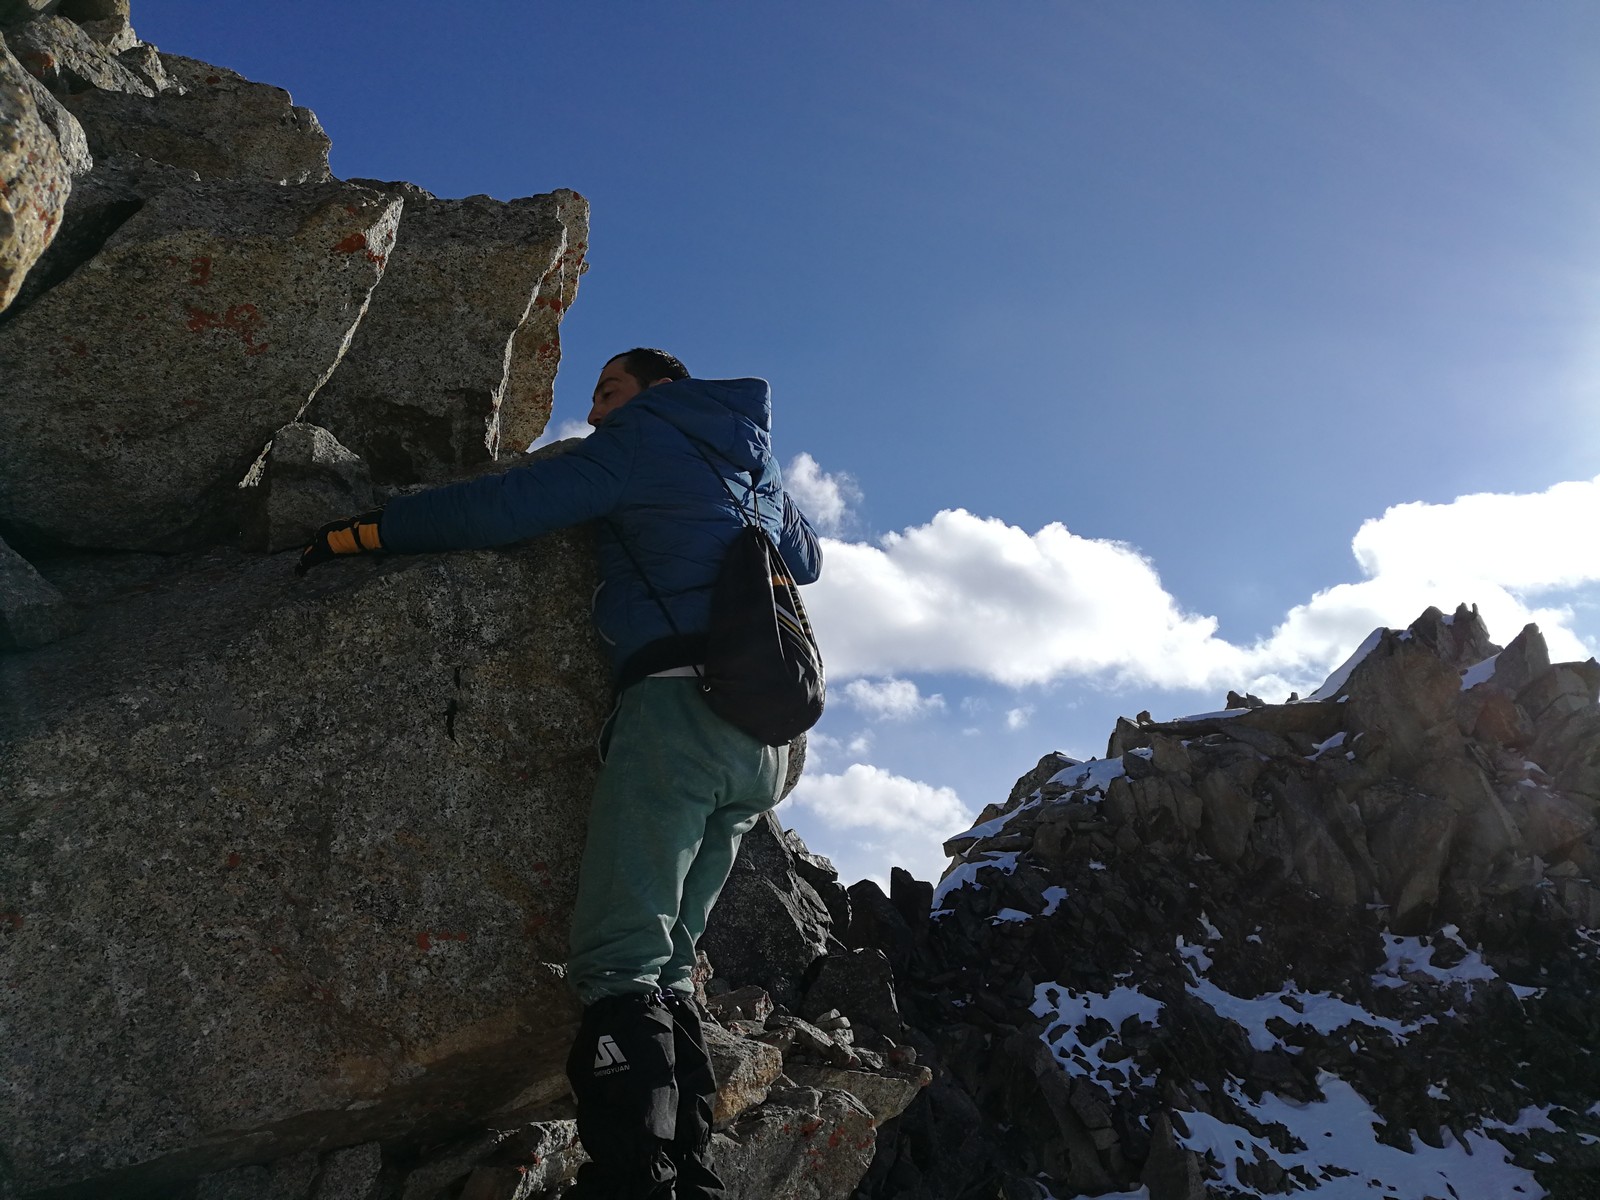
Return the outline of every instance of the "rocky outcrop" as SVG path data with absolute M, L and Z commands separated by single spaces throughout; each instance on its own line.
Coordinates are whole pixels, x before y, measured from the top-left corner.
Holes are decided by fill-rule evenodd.
M 34 84 L 0 38 L 0 311 L 7 309 L 20 289 L 25 275 L 44 252 L 58 230 L 70 191 L 73 163 L 46 117 L 54 102 L 46 95 L 37 95 Z
M 580 276 L 587 270 L 586 257 L 589 237 L 589 207 L 587 201 L 572 191 L 558 191 L 552 195 L 559 200 L 558 215 L 565 229 L 564 249 L 541 281 L 525 318 L 512 340 L 504 393 L 500 407 L 500 442 L 502 453 L 522 451 L 543 433 L 551 414 L 555 374 L 561 357 L 560 324 L 577 293 Z
M 588 206 L 566 190 L 504 203 L 328 177 L 326 134 L 285 92 L 138 42 L 124 0 L 0 0 L 5 39 L 0 239 L 0 535 L 0 607 L 0 1196 L 37 1200 L 103 1196 L 230 1200 L 554 1200 L 583 1162 L 562 1069 L 576 1008 L 560 976 L 599 725 L 611 698 L 586 615 L 594 568 L 582 529 L 501 552 L 337 563 L 295 583 L 289 553 L 319 523 L 379 503 L 393 488 L 513 465 L 547 420 L 562 318 L 586 263 Z M 1235 693 L 1222 714 L 1118 722 L 1103 761 L 1048 755 L 949 849 L 955 861 L 937 890 L 904 873 L 851 887 L 771 816 L 749 835 L 704 942 L 703 985 L 720 1088 L 711 1153 L 736 1198 L 974 1200 L 1144 1190 L 1153 1200 L 1359 1188 L 1363 1194 L 1584 1195 L 1596 1165 L 1600 887 L 1600 664 L 1552 663 L 1532 626 L 1499 651 L 1470 610 L 1375 634 L 1308 702 L 1276 705 Z
M 712 995 L 709 1007 L 727 1023 L 728 1032 L 714 1036 L 712 1045 L 732 1037 L 781 1054 L 782 1074 L 770 1077 L 758 1104 L 736 1107 L 720 1103 L 711 1156 L 714 1166 L 729 1184 L 731 1195 L 752 1200 L 769 1197 L 783 1200 L 850 1196 L 873 1158 L 878 1125 L 901 1114 L 932 1078 L 928 1069 L 916 1065 L 914 1051 L 893 1057 L 860 1043 L 851 1022 L 835 1010 L 814 1024 L 789 1015 L 756 988 Z M 723 1055 L 716 1061 L 725 1098 L 738 1074 L 728 1071 Z
M 28 200 L 0 238 L 0 363 L 10 398 L 0 429 L 0 535 L 33 557 L 76 549 L 177 552 L 236 542 L 244 525 L 251 544 L 262 545 L 261 513 L 237 504 L 236 487 L 278 429 L 300 419 L 334 376 L 318 415 L 381 485 L 442 481 L 454 472 L 517 455 L 544 429 L 559 350 L 558 322 L 573 299 L 587 246 L 587 203 L 570 190 L 518 200 L 440 200 L 406 183 L 363 186 L 330 179 L 327 137 L 313 114 L 280 89 L 137 41 L 124 4 L 12 5 L 6 37 L 17 58 L 0 60 L 14 146 L 0 153 L 6 190 Z M 373 292 L 388 267 L 391 287 Z
M 231 493 L 274 430 L 294 419 L 336 364 L 378 278 L 399 217 L 400 203 L 369 190 L 337 183 L 291 188 L 252 183 L 200 183 L 184 173 L 134 160 L 111 160 L 80 185 L 85 213 L 128 212 L 91 261 L 32 302 L 0 331 L 0 370 L 11 387 L 0 420 L 0 522 L 24 551 L 33 546 L 170 551 L 213 542 L 229 528 Z
M 316 400 L 309 415 L 369 463 L 379 484 L 435 483 L 507 453 L 524 451 L 548 419 L 558 339 L 548 315 L 565 310 L 587 239 L 587 203 L 569 190 L 503 203 L 484 196 L 444 201 L 413 185 L 361 182 L 404 201 L 406 212 L 384 282 L 336 372 Z M 542 325 L 537 336 L 553 366 L 549 378 L 537 383 L 511 379 L 524 349 L 522 329 L 529 324 Z
M 784 1071 L 783 1056 L 776 1047 L 730 1032 L 714 1021 L 704 1023 L 706 1042 L 719 1088 L 713 1121 L 723 1126 L 764 1101 L 771 1087 Z
M 21 554 L 0 542 L 0 986 L 0 1197 L 292 1200 L 527 1200 L 561 1193 L 582 1162 L 563 1070 L 576 1009 L 560 972 L 595 762 L 592 742 L 612 699 L 587 616 L 595 569 L 584 529 L 502 552 L 333 563 L 297 583 L 287 554 L 323 522 L 380 504 L 396 487 L 513 465 L 548 420 L 562 317 L 574 299 L 587 248 L 588 204 L 570 190 L 512 201 L 438 199 L 412 185 L 331 180 L 322 127 L 285 92 L 139 42 L 124 0 L 0 0 L 0 23 L 19 57 L 5 59 L 4 193 L 28 208 L 0 231 L 6 310 L 0 318 L 0 529 Z M 879 1122 L 892 1119 L 928 1082 L 893 1018 L 893 984 L 876 952 L 824 968 L 838 1004 L 796 1015 L 812 965 L 845 950 L 827 931 L 851 912 L 833 868 L 769 820 L 748 843 L 722 927 L 791 921 L 727 958 L 707 1035 L 721 1080 L 713 1154 L 735 1197 L 845 1200 L 872 1161 Z M 789 787 L 804 765 L 804 739 L 791 748 Z M 880 1020 L 893 1039 L 840 1009 Z
M 93 37 L 87 29 L 61 15 L 44 15 L 6 33 L 7 40 L 24 67 L 58 97 L 64 99 L 100 91 L 149 97 L 168 86 L 163 70 L 150 56 L 120 53 Z
M 1174 721 L 1118 722 L 1106 759 L 1081 763 L 1052 754 L 972 830 L 949 840 L 953 865 L 938 888 L 924 955 L 896 983 L 902 1014 L 932 1041 L 936 1059 L 980 1106 L 998 1149 L 988 1174 L 966 1191 L 948 1187 L 950 1152 L 933 1141 L 902 1147 L 902 1187 L 874 1167 L 864 1194 L 920 1197 L 1013 1194 L 1100 1194 L 1144 1186 L 1153 1200 L 1359 1187 L 1400 1195 L 1583 1195 L 1600 1126 L 1592 1106 L 1600 1081 L 1589 1052 L 1600 1029 L 1589 999 L 1600 979 L 1594 944 L 1597 798 L 1582 789 L 1594 750 L 1600 666 L 1550 663 L 1532 626 L 1499 652 L 1472 610 L 1430 611 L 1405 631 L 1378 630 L 1309 702 L 1249 705 Z M 928 1096 L 900 1120 L 913 1126 L 930 1112 Z
M 903 1059 L 886 1063 L 884 1056 L 856 1047 L 848 1021 L 829 1020 L 829 1032 L 782 1014 L 763 993 L 749 989 L 712 997 L 707 1039 L 720 1085 L 709 1157 L 728 1185 L 730 1200 L 846 1200 L 874 1158 L 880 1122 L 894 1119 L 928 1083 L 929 1071 Z M 200 1179 L 194 1195 L 222 1200 L 320 1200 L 347 1194 L 370 1200 L 531 1200 L 559 1196 L 585 1160 L 567 1100 L 547 1094 L 526 1104 L 523 1097 L 476 1127 L 418 1153 L 399 1146 L 357 1145 L 330 1155 L 307 1151 L 260 1164 L 215 1173 Z
M 712 1166 L 729 1186 L 729 1196 L 744 1200 L 845 1200 L 871 1162 L 874 1147 L 873 1120 L 868 1110 L 848 1092 L 796 1086 L 775 1091 L 764 1104 L 725 1132 L 714 1137 L 708 1156 Z
M 244 543 L 250 548 L 270 553 L 305 546 L 320 526 L 351 515 L 371 511 L 378 504 L 368 464 L 337 441 L 328 431 L 306 423 L 293 423 L 279 430 L 242 485 Z
M 797 860 L 774 814 L 768 813 L 745 835 L 729 879 L 700 943 L 722 980 L 732 986 L 758 985 L 783 1006 L 797 1007 L 809 969 L 839 944 L 831 935 L 832 919 L 816 890 L 799 875 Z
M 80 124 L 45 85 L 39 79 L 23 71 L 22 85 L 29 91 L 40 118 L 54 140 L 57 148 L 66 161 L 70 175 L 75 179 L 89 172 L 93 166 L 93 158 L 89 149 L 87 138 Z M 19 62 L 16 69 L 23 70 Z
M 153 59 L 164 87 L 144 90 L 98 87 L 66 96 L 65 103 L 83 125 L 95 156 L 136 154 L 196 172 L 202 179 L 251 179 L 283 184 L 323 182 L 330 178 L 328 158 L 331 141 L 310 109 L 294 105 L 288 91 L 249 80 L 228 69 L 176 55 L 160 54 Z

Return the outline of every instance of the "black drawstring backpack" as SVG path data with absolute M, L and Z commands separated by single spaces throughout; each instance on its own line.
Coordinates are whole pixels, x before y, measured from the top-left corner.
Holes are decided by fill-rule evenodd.
M 702 695 L 714 713 L 768 746 L 784 746 L 818 722 L 825 704 L 825 675 L 821 656 L 800 596 L 779 551 L 761 523 L 755 496 L 761 472 L 751 471 L 750 512 L 697 442 L 696 448 L 728 492 L 745 525 L 726 551 L 712 593 L 703 669 L 697 672 Z M 616 537 L 674 632 L 681 637 L 674 620 L 618 530 Z

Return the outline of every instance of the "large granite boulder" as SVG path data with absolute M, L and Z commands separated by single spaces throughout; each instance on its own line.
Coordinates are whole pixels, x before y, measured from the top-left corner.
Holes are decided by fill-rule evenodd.
M 9 51 L 4 40 L 0 40 L 0 312 L 10 305 L 21 287 L 23 278 L 45 250 L 58 230 L 71 188 L 72 165 L 46 119 L 42 105 L 52 104 L 48 97 L 36 97 L 33 82 Z
M 58 10 L 65 16 L 80 23 L 102 20 L 128 20 L 130 13 L 130 0 L 62 0 Z
M 195 182 L 192 174 L 138 160 L 103 161 L 74 191 L 87 222 L 112 228 L 102 246 L 75 243 L 90 258 L 53 266 L 53 284 L 0 328 L 0 376 L 7 380 L 7 404 L 0 411 L 0 530 L 26 553 L 33 546 L 170 551 L 204 545 L 236 526 L 232 497 L 246 471 L 276 430 L 295 419 L 335 367 L 386 263 L 400 210 L 400 200 L 341 182 L 286 187 L 254 182 Z
M 782 1054 L 778 1049 L 768 1044 L 732 1034 L 709 1020 L 702 1025 L 706 1046 L 717 1079 L 718 1089 L 713 1115 L 716 1124 L 722 1127 L 765 1099 L 772 1084 L 784 1070 Z
M 160 63 L 151 55 L 121 52 L 98 40 L 85 28 L 59 15 L 45 15 L 6 34 L 8 40 L 22 65 L 55 94 L 64 98 L 96 90 L 151 97 L 169 85 Z
M 320 393 L 308 416 L 369 463 L 378 484 L 433 483 L 527 447 L 549 418 L 549 378 L 536 386 L 525 380 L 529 350 L 520 331 L 529 324 L 537 327 L 550 373 L 560 352 L 554 325 L 571 294 L 586 239 L 587 203 L 569 190 L 504 202 L 483 195 L 444 201 L 411 184 L 362 182 L 404 200 L 405 211 L 383 283 L 337 371 Z M 520 371 L 517 389 L 509 387 L 515 363 Z M 507 440 L 507 428 L 523 440 Z
M 559 1095 L 573 1005 L 559 973 L 609 685 L 587 617 L 593 562 L 582 531 L 540 539 L 513 551 L 333 563 L 296 582 L 291 558 L 100 556 L 47 563 L 52 584 L 93 611 L 87 631 L 45 649 L 0 657 L 0 1053 L 0 1157 L 20 1193 L 126 1195 L 230 1167 L 361 1142 L 444 1132 L 522 1096 Z
M 30 92 L 39 117 L 54 137 L 59 151 L 65 159 L 71 176 L 76 179 L 92 169 L 93 159 L 82 126 L 62 104 L 59 98 L 42 82 L 24 68 L 19 61 L 9 72 L 14 79 L 20 78 L 22 85 Z M 0 53 L 10 53 L 8 48 Z M 0 46 L 5 42 L 0 37 Z
M 234 71 L 177 55 L 159 54 L 158 61 L 169 86 L 159 91 L 95 88 L 71 94 L 64 101 L 85 128 L 92 152 L 97 156 L 136 154 L 196 172 L 203 179 L 253 179 L 276 183 L 324 182 L 330 178 L 328 156 L 331 142 L 311 109 L 294 105 L 287 90 L 248 80 Z
M 517 1200 L 559 1193 L 581 1161 L 563 1069 L 576 1009 L 560 971 L 609 685 L 586 616 L 594 569 L 583 530 L 495 553 L 331 563 L 297 583 L 291 556 L 259 558 L 216 543 L 270 550 L 298 545 L 322 520 L 369 507 L 388 489 L 516 461 L 548 422 L 562 320 L 586 265 L 588 203 L 569 190 L 512 201 L 438 199 L 411 185 L 330 181 L 325 133 L 284 91 L 138 42 L 125 0 L 0 0 L 0 21 L 19 59 L 4 59 L 5 195 L 27 194 L 44 168 L 61 195 L 0 230 L 6 311 L 0 318 L 0 528 L 33 562 L 0 543 L 0 936 L 0 1198 L 175 1197 L 203 1200 Z M 814 1025 L 782 1013 L 766 1010 L 709 1033 L 722 1079 L 715 1155 L 737 1197 L 846 1197 L 872 1158 L 875 1120 L 893 1118 L 928 1079 L 912 1052 L 830 1010 Z M 798 1005 L 807 971 L 851 918 L 836 872 L 768 816 L 747 842 L 718 918 L 724 979 L 755 979 Z M 876 955 L 860 990 L 882 1025 L 893 1025 L 893 984 Z M 786 791 L 804 766 L 804 737 L 792 745 Z

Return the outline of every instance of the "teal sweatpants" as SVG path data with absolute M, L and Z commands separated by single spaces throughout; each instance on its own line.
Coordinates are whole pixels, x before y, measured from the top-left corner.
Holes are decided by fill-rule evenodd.
M 611 736 L 592 802 L 571 933 L 568 979 L 585 1006 L 605 997 L 668 988 L 689 992 L 696 944 L 731 869 L 740 840 L 762 813 L 776 805 L 787 768 L 788 747 L 770 748 L 715 715 L 703 701 L 694 677 L 651 677 L 625 689 L 613 719 Z

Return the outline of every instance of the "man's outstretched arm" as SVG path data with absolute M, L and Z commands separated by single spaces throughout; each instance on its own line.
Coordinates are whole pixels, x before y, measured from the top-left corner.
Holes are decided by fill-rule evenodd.
M 303 553 L 297 573 L 333 557 L 378 549 L 401 554 L 484 548 L 511 543 L 602 516 L 616 506 L 632 469 L 635 432 L 619 422 L 616 428 L 597 433 L 568 452 L 489 475 L 395 498 L 379 513 L 355 519 L 364 523 L 368 533 L 358 538 L 342 532 L 351 521 L 336 522 L 323 528 Z

